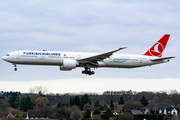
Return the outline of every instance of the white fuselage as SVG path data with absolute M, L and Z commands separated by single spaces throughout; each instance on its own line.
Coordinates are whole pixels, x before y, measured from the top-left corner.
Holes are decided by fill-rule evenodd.
M 101 53 L 95 53 L 77 52 L 70 52 L 52 51 L 38 51 L 25 50 L 21 51 L 17 51 L 6 54 L 6 56 L 3 56 L 3 60 L 15 64 L 34 65 L 47 65 L 62 66 L 65 59 L 76 60 L 77 62 L 76 68 L 77 67 L 84 67 L 83 65 L 79 64 L 78 65 L 78 60 L 83 59 L 100 54 Z M 169 61 L 150 61 L 159 57 L 154 57 L 142 55 L 124 54 L 114 54 L 111 56 L 101 61 L 98 61 L 98 67 L 103 67 L 122 68 L 132 68 L 146 66 L 151 66 L 151 65 L 163 63 Z

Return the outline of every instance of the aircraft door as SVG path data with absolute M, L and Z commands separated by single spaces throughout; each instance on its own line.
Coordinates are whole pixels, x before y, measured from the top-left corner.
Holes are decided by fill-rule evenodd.
M 142 58 L 140 56 L 139 60 L 139 63 L 142 63 Z
M 16 59 L 20 59 L 20 54 L 18 52 L 16 55 Z
M 42 60 L 45 60 L 45 56 L 43 55 L 42 54 L 40 59 Z

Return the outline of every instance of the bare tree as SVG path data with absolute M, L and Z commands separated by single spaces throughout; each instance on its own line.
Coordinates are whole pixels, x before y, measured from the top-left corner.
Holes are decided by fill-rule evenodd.
M 164 91 L 162 92 L 160 92 L 156 93 L 153 99 L 153 102 L 155 106 L 153 107 L 159 107 L 157 108 L 163 109 L 168 106 L 170 106 L 174 103 L 170 100 L 170 96 L 166 93 L 168 92 Z
M 75 105 L 67 109 L 67 113 L 71 114 L 70 115 L 70 118 L 74 120 L 78 120 L 83 118 L 83 116 L 81 112 L 79 107 Z
M 117 95 L 115 95 L 113 91 L 107 91 L 103 93 L 104 100 L 106 103 L 110 103 L 108 102 L 112 100 L 115 101 Z
M 80 110 L 75 110 L 77 111 L 73 111 L 70 116 L 71 119 L 75 120 L 79 120 L 83 118 L 83 116 Z
M 179 93 L 174 93 L 170 95 L 170 99 L 175 107 L 176 106 L 179 104 L 180 104 L 180 97 Z
M 168 99 L 168 94 L 165 92 L 161 93 L 156 93 L 156 94 L 153 99 L 156 103 L 161 103 L 165 100 Z
M 36 93 L 40 95 L 45 95 L 49 92 L 48 91 L 46 87 L 39 86 L 35 86 L 35 87 L 29 89 L 29 93 Z
M 77 106 L 75 105 L 73 106 L 69 108 L 68 107 L 68 111 L 72 113 L 74 111 L 79 110 L 81 109 Z
M 90 103 L 88 103 L 84 105 L 83 110 L 86 111 L 87 109 L 92 110 L 94 109 L 94 106 L 89 104 Z
M 143 109 L 143 105 L 139 102 L 125 102 L 124 106 L 122 107 L 125 109 Z
M 48 97 L 44 97 L 40 96 L 41 97 L 37 97 L 36 102 L 36 106 L 40 108 L 47 106 L 48 102 L 49 102 L 47 98 Z
M 63 107 L 59 108 L 58 107 L 56 111 L 58 118 L 66 118 L 67 114 L 67 108 L 63 106 Z

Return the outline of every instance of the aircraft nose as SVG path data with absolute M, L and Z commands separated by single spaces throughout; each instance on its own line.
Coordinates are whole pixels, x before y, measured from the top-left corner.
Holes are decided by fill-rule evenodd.
M 5 60 L 6 60 L 5 56 L 3 56 L 2 59 Z

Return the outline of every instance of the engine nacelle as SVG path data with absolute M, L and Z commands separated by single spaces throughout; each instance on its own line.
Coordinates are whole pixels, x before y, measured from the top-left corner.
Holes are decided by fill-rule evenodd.
M 64 59 L 62 65 L 61 67 L 60 65 L 60 70 L 65 71 L 69 71 L 76 68 L 77 65 L 78 67 L 78 64 L 76 60 L 68 59 Z

